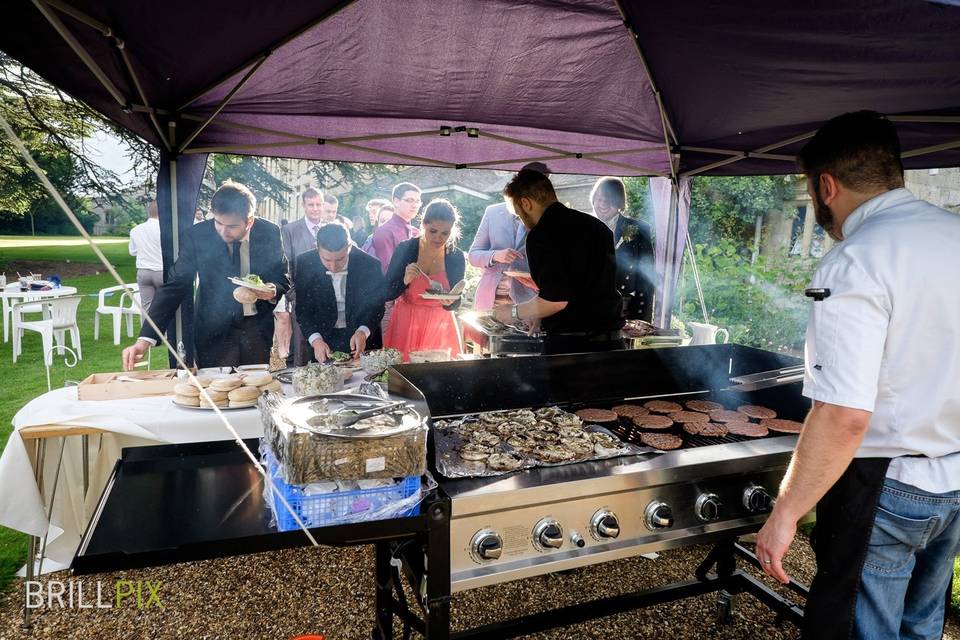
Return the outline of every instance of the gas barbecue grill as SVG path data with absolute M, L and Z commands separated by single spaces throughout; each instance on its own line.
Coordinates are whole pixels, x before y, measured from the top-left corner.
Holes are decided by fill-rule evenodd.
M 772 435 L 761 439 L 730 435 L 718 438 L 685 435 L 681 450 L 561 466 L 536 468 L 502 477 L 447 480 L 437 477 L 442 491 L 451 498 L 451 588 L 458 591 L 684 545 L 709 542 L 757 531 L 766 519 L 797 437 Z M 401 377 L 390 391 L 424 403 L 433 419 L 456 417 L 476 412 L 558 405 L 571 411 L 587 407 L 606 408 L 626 401 L 711 399 L 727 405 L 758 404 L 774 409 L 780 417 L 802 421 L 807 410 L 796 379 L 747 392 L 737 391 L 731 377 L 798 364 L 795 359 L 737 345 L 634 351 L 396 367 Z
M 779 436 L 753 440 L 732 436 L 721 439 L 688 438 L 683 450 L 527 470 L 496 478 L 445 479 L 434 473 L 440 487 L 423 502 L 418 515 L 311 530 L 322 544 L 376 544 L 376 638 L 391 639 L 394 619 L 430 638 L 449 638 L 450 593 L 686 545 L 709 543 L 716 545 L 690 580 L 647 591 L 608 598 L 460 632 L 457 638 L 506 638 L 670 600 L 720 591 L 719 613 L 728 612 L 733 594 L 748 591 L 796 623 L 803 609 L 735 567 L 738 555 L 756 564 L 754 556 L 735 543 L 737 536 L 758 530 L 765 519 L 797 437 Z M 732 406 L 749 403 L 767 406 L 785 418 L 802 420 L 807 408 L 795 376 L 796 359 L 734 344 L 697 347 L 396 366 L 390 373 L 390 396 L 406 399 L 434 419 L 484 411 L 555 405 L 573 409 L 660 398 L 679 400 L 708 397 Z M 277 532 L 270 523 L 259 478 L 235 444 L 226 442 L 129 449 L 115 468 L 72 566 L 79 573 L 175 562 L 308 545 L 301 531 Z M 774 373 L 750 378 L 750 391 L 738 391 L 730 379 L 762 371 Z M 790 588 L 805 595 L 805 588 L 792 582 Z M 412 589 L 401 588 L 405 576 Z

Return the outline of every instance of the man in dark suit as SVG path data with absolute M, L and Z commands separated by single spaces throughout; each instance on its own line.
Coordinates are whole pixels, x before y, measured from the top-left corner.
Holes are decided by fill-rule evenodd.
M 194 281 L 199 280 L 196 292 L 194 326 L 195 361 L 200 368 L 268 363 L 273 333 L 273 311 L 278 299 L 290 288 L 279 228 L 271 222 L 254 217 L 255 197 L 245 185 L 227 181 L 215 193 L 211 202 L 212 219 L 197 224 L 180 236 L 180 254 L 158 291 L 148 313 L 162 332 L 167 328 L 183 300 L 194 293 Z M 149 324 L 144 324 L 136 343 L 122 351 L 124 369 L 132 369 L 159 337 Z M 258 274 L 271 291 L 256 292 L 254 301 L 243 304 L 233 297 L 236 286 L 227 278 Z
M 623 181 L 614 177 L 603 177 L 598 180 L 592 189 L 591 198 L 594 214 L 613 231 L 617 265 L 616 276 L 617 288 L 624 300 L 625 318 L 651 322 L 656 278 L 655 273 L 654 252 L 649 225 L 625 216 L 626 196 Z
M 325 202 L 325 195 L 319 190 L 311 187 L 304 190 L 301 197 L 303 205 L 304 217 L 282 227 L 283 249 L 290 268 L 291 280 L 295 281 L 296 258 L 302 253 L 314 251 L 316 247 L 316 233 L 325 222 L 324 217 L 329 206 Z M 295 320 L 296 307 L 295 288 L 291 288 L 276 308 L 275 315 L 278 341 L 284 341 L 278 347 L 281 357 L 286 357 L 289 351 L 288 364 L 301 365 L 309 358 L 309 350 Z
M 295 286 L 297 292 L 297 320 L 313 351 L 314 358 L 319 362 L 325 362 L 333 351 L 350 352 L 357 358 L 367 348 L 381 348 L 380 322 L 384 313 L 384 283 L 380 262 L 352 245 L 347 229 L 342 224 L 335 222 L 320 227 L 317 236 L 317 250 L 300 254 L 297 259 Z

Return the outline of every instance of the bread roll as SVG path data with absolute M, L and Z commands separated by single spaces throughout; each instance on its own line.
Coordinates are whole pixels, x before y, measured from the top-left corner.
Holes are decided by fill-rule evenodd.
M 225 397 L 221 400 L 216 400 L 211 404 L 201 397 L 199 400 L 199 406 L 203 408 L 210 408 L 214 405 L 218 407 L 224 407 L 228 406 L 229 402 Z
M 282 392 L 282 386 L 280 382 L 276 380 L 274 380 L 269 383 L 265 385 L 259 387 L 261 392 Z
M 253 407 L 257 405 L 257 399 L 242 401 L 229 401 L 229 408 L 238 408 Z
M 196 378 L 197 382 L 201 387 L 205 388 L 209 387 L 213 379 L 209 376 L 198 376 Z
M 261 390 L 255 386 L 242 386 L 229 392 L 228 399 L 232 402 L 238 402 L 255 401 L 261 393 Z
M 219 378 L 212 381 L 209 388 L 218 391 L 228 392 L 243 385 L 241 378 L 233 376 L 235 377 Z
M 176 383 L 173 389 L 174 393 L 178 396 L 191 397 L 195 397 L 199 396 L 200 392 L 198 388 L 192 384 L 187 382 Z
M 182 405 L 195 407 L 199 406 L 200 402 L 198 397 L 194 396 L 174 395 L 174 403 Z
M 237 287 L 233 292 L 233 296 L 236 301 L 242 304 L 250 304 L 255 303 L 258 299 L 256 293 L 251 289 L 244 287 Z
M 220 402 L 228 400 L 228 392 L 224 391 L 219 391 L 210 389 L 206 389 L 206 394 L 212 402 Z M 200 396 L 201 400 L 204 400 L 203 396 Z
M 243 385 L 257 387 L 269 384 L 273 380 L 273 376 L 267 372 L 256 372 L 245 376 L 243 379 Z

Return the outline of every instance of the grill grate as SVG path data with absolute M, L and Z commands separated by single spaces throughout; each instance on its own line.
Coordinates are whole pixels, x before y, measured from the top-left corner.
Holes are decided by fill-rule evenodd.
M 620 438 L 638 446 L 646 446 L 639 440 L 642 433 L 668 433 L 682 436 L 683 444 L 680 448 L 685 449 L 716 445 L 742 442 L 761 439 L 731 434 L 721 437 L 714 437 L 698 436 L 682 433 L 675 427 L 668 430 L 658 431 L 646 431 L 635 428 L 626 428 L 619 426 L 610 429 Z

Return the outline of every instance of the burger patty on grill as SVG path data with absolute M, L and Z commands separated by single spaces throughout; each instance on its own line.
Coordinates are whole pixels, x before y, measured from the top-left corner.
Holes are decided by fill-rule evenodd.
M 670 434 L 660 433 L 643 433 L 640 438 L 641 442 L 646 445 L 661 450 L 672 450 L 680 448 L 683 443 L 682 439 L 678 436 Z

